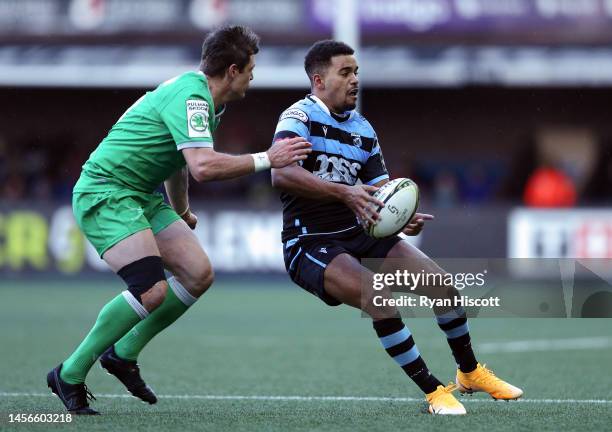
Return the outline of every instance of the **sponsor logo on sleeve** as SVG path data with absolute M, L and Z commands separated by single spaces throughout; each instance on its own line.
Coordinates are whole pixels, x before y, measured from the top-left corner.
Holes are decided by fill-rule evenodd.
M 187 122 L 188 136 L 192 138 L 210 138 L 211 136 L 208 120 L 209 116 L 209 106 L 207 101 L 203 100 L 192 100 L 186 100 Z
M 286 119 L 291 118 L 296 119 L 302 122 L 306 123 L 310 120 L 309 119 L 308 115 L 303 111 L 299 109 L 295 108 L 289 108 L 282 113 L 280 117 L 279 122 Z

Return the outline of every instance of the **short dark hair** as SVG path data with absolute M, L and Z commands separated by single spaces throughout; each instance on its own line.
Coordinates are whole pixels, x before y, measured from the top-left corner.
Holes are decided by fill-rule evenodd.
M 313 75 L 323 73 L 326 68 L 330 66 L 332 57 L 342 55 L 350 55 L 354 54 L 354 50 L 350 46 L 343 42 L 332 40 L 321 40 L 312 45 L 305 56 L 304 65 L 305 70 L 312 83 Z
M 203 42 L 200 68 L 207 76 L 222 76 L 230 65 L 236 64 L 241 72 L 249 62 L 250 56 L 258 53 L 259 49 L 259 38 L 252 30 L 245 26 L 236 25 L 231 27 L 230 25 L 220 27 L 208 34 Z

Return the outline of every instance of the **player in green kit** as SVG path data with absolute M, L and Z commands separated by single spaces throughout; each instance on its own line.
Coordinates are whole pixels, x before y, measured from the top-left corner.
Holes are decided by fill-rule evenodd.
M 104 260 L 126 282 L 127 288 L 102 308 L 93 327 L 73 353 L 47 375 L 47 384 L 72 414 L 99 414 L 88 405 L 88 399 L 93 397 L 85 385 L 86 374 L 99 357 L 103 368 L 120 380 L 133 395 L 149 403 L 156 403 L 155 393 L 142 381 L 136 360 L 140 352 L 153 337 L 174 322 L 206 291 L 213 281 L 213 271 L 208 257 L 191 231 L 198 220 L 190 210 L 187 191 L 188 172 L 198 181 L 229 179 L 271 168 L 280 168 L 305 159 L 312 146 L 302 138 L 288 139 L 274 145 L 266 152 L 233 156 L 213 150 L 213 136 L 225 103 L 243 98 L 252 79 L 259 39 L 250 29 L 240 26 L 225 26 L 209 34 L 203 44 L 201 65 L 198 71 L 185 73 L 162 84 L 155 90 L 147 93 L 125 112 L 84 165 L 82 173 L 73 191 L 73 210 L 79 226 Z M 155 190 L 163 181 L 171 205 Z M 164 268 L 173 274 L 166 280 Z

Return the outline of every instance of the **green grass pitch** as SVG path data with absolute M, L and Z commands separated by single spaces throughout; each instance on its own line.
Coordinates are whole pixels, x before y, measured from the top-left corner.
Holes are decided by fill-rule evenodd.
M 152 407 L 127 396 L 119 383 L 96 366 L 89 375 L 88 386 L 99 399 L 93 405 L 104 414 L 94 418 L 76 418 L 71 424 L 8 424 L 10 413 L 63 413 L 59 400 L 50 396 L 45 381 L 45 373 L 67 356 L 89 329 L 102 305 L 122 288 L 119 280 L 110 282 L 82 283 L 2 282 L 0 286 L 0 430 L 175 431 L 204 430 L 210 431 L 377 430 L 509 430 L 609 430 L 612 420 L 612 342 L 612 320 L 510 319 L 472 319 L 471 330 L 476 352 L 488 344 L 522 340 L 542 341 L 567 339 L 604 341 L 575 350 L 557 346 L 543 351 L 528 347 L 520 352 L 502 352 L 491 349 L 478 357 L 499 375 L 526 390 L 524 402 L 495 402 L 483 394 L 462 398 L 469 415 L 462 417 L 429 416 L 420 392 L 382 350 L 368 320 L 361 318 L 358 312 L 345 307 L 330 308 L 288 283 L 236 285 L 220 280 L 191 311 L 148 346 L 139 359 L 143 376 L 162 398 Z M 406 321 L 430 369 L 445 383 L 454 376 L 454 364 L 443 335 L 431 318 Z

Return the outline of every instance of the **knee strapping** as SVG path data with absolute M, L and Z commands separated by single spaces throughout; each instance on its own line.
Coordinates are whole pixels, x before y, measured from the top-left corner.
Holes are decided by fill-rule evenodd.
M 166 280 L 162 261 L 160 256 L 149 256 L 131 263 L 120 269 L 117 273 L 125 282 L 128 286 L 128 291 L 142 304 L 141 295 L 145 293 L 157 283 Z

